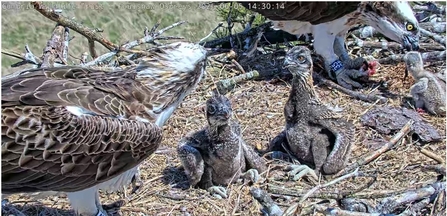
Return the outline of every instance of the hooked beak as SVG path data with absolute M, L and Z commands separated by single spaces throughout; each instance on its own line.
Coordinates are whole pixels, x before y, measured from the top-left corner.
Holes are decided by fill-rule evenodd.
M 221 115 L 225 120 L 229 119 L 231 115 L 230 111 L 225 109 L 226 110 L 222 110 L 220 117 Z
M 285 58 L 285 60 L 284 60 L 282 68 L 285 69 L 295 65 L 297 64 L 292 61 L 288 59 L 290 58 Z
M 404 48 L 408 51 L 418 51 L 419 49 L 419 38 L 417 36 L 411 35 L 405 35 L 403 39 L 403 44 Z

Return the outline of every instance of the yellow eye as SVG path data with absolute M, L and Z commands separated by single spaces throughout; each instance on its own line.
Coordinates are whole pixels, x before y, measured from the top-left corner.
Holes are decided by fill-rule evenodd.
M 414 26 L 412 24 L 408 23 L 407 22 L 406 28 L 409 32 L 410 31 L 414 30 Z

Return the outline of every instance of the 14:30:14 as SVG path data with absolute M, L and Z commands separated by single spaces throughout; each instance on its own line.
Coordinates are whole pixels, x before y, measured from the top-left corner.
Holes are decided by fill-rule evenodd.
M 264 2 L 256 2 L 252 3 L 248 3 L 248 9 L 259 10 L 268 10 L 283 9 L 285 8 L 284 3 L 280 2 L 270 2 L 272 3 Z

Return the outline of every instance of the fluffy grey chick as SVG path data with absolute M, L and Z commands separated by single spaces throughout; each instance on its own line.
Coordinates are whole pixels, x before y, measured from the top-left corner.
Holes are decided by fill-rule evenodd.
M 297 157 L 302 163 L 314 165 L 314 171 L 305 165 L 295 166 L 293 170 L 288 174 L 296 180 L 307 174 L 311 174 L 315 179 L 320 172 L 327 175 L 334 174 L 343 168 L 351 152 L 351 146 L 353 142 L 354 132 L 354 126 L 323 104 L 318 97 L 313 86 L 313 81 L 312 77 L 313 65 L 309 48 L 299 46 L 291 49 L 287 52 L 283 66 L 289 70 L 293 76 L 291 89 L 288 100 L 284 108 L 284 113 L 286 122 L 286 126 L 284 131 L 271 141 L 268 151 L 286 151 Z
M 257 155 L 252 148 L 247 145 L 242 137 L 240 125 L 237 121 L 231 120 L 232 112 L 231 104 L 227 97 L 214 94 L 206 103 L 206 114 L 208 125 L 203 129 L 193 133 L 181 139 L 178 145 L 178 154 L 190 183 L 193 187 L 197 186 L 203 189 L 207 189 L 213 196 L 221 198 L 227 198 L 226 189 L 222 187 L 234 182 L 243 177 L 255 182 L 260 178 L 258 172 L 264 172 L 267 168 L 264 159 Z
M 422 58 L 419 52 L 412 51 L 407 53 L 404 57 L 407 69 L 416 81 L 410 88 L 410 93 L 415 103 L 415 107 L 421 112 L 424 107 L 428 112 L 430 114 L 435 115 L 446 116 L 446 84 L 443 80 L 439 79 L 436 75 L 424 69 L 423 64 Z

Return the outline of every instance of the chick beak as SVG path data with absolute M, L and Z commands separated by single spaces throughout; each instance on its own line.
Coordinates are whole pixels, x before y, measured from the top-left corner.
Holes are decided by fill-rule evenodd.
M 291 66 L 295 65 L 296 64 L 292 61 L 288 59 L 290 58 L 285 58 L 285 60 L 284 60 L 282 68 L 285 69 Z
M 409 35 L 405 35 L 403 41 L 404 48 L 408 51 L 418 51 L 419 49 L 419 40 L 417 36 Z

